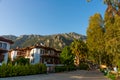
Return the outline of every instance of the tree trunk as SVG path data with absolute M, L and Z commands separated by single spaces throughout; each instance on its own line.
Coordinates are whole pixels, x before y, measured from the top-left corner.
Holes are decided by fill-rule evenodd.
M 106 12 L 110 13 L 111 18 L 115 13 L 116 16 L 116 14 L 120 16 L 120 2 L 118 5 L 118 9 L 115 8 L 117 7 L 111 6 L 113 5 L 109 2 L 108 1 L 107 6 L 108 6 Z
M 78 68 L 79 66 L 80 61 L 78 56 L 76 56 L 74 62 L 74 63 Z

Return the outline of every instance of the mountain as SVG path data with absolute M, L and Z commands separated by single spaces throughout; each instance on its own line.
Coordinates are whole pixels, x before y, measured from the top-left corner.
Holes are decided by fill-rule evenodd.
M 51 35 L 44 35 L 46 36 L 38 35 L 22 35 L 18 37 L 13 35 L 5 35 L 1 36 L 4 37 L 8 39 L 10 39 L 14 41 L 14 43 L 11 47 L 11 48 L 22 47 L 22 48 L 25 47 L 32 46 L 38 44 L 40 44 L 54 48 L 58 50 L 61 50 L 64 46 L 69 45 L 70 45 L 73 40 L 76 39 L 86 40 L 86 36 L 78 34 L 79 33 L 72 32 L 70 33 L 57 34 Z

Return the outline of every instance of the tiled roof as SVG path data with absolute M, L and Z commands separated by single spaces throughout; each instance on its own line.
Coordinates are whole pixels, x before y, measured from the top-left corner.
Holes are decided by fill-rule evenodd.
M 12 44 L 15 43 L 11 40 L 4 38 L 0 36 L 0 41 L 8 42 L 8 43 Z
M 41 48 L 49 50 L 53 50 L 57 52 L 62 52 L 60 51 L 59 51 L 53 48 L 45 46 L 37 45 L 36 47 L 36 45 L 31 48 Z
M 24 48 L 18 48 L 9 50 L 9 52 L 13 51 L 14 50 L 21 51 L 30 50 L 34 48 L 41 48 L 47 50 L 54 50 L 56 52 L 61 53 L 61 51 L 59 51 L 53 48 L 45 46 L 37 45 L 33 46 Z

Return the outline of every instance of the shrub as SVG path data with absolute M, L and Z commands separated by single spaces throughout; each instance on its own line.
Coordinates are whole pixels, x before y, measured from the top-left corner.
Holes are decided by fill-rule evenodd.
M 84 63 L 82 63 L 79 65 L 79 69 L 82 70 L 88 70 L 89 68 L 88 64 Z
M 115 80 L 116 76 L 117 75 L 111 74 L 109 74 L 106 76 L 112 80 Z
M 69 65 L 69 70 L 72 71 L 77 69 L 76 66 L 72 65 L 70 67 Z
M 59 72 L 70 71 L 76 70 L 76 67 L 72 65 L 68 65 L 66 66 L 56 66 L 55 68 L 55 72 Z
M 4 64 L 1 66 L 0 67 L 0 77 L 5 77 L 18 76 L 22 76 L 36 74 L 42 73 L 46 73 L 46 66 L 44 64 L 40 64 L 30 65 L 31 64 L 21 65 L 22 64 L 13 65 L 10 63 L 8 64 Z
M 55 72 L 62 72 L 63 70 L 63 66 L 56 66 L 55 68 Z
M 23 65 L 29 64 L 29 59 L 27 58 L 22 57 L 18 57 L 14 60 L 13 64 L 17 64 L 15 63 Z

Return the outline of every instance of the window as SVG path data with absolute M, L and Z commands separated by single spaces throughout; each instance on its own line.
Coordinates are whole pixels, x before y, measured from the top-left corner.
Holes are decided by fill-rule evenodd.
M 51 55 L 51 51 L 50 49 L 50 53 Z
M 6 49 L 7 48 L 7 44 L 5 43 L 3 43 L 3 48 Z
M 32 53 L 31 56 L 34 57 L 34 53 Z
M 0 49 L 2 47 L 2 43 L 0 41 Z
M 34 63 L 34 57 L 31 61 L 31 63 Z
M 43 50 L 41 50 L 41 54 L 44 54 L 45 51 Z
M 48 54 L 50 54 L 50 50 L 49 49 Z
M 4 59 L 4 55 L 1 55 L 0 53 L 0 64 Z
M 45 49 L 45 53 L 48 53 L 47 49 L 46 51 Z
M 43 54 L 41 49 L 41 52 L 40 50 L 41 54 Z
M 53 59 L 50 59 L 51 64 L 53 61 Z
M 43 53 L 44 55 L 44 51 L 43 49 Z

